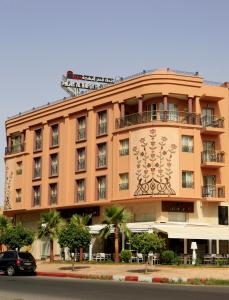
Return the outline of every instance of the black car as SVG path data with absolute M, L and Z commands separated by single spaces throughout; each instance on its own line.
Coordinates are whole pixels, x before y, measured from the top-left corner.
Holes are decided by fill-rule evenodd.
M 16 274 L 17 273 L 23 273 L 21 272 L 27 273 L 34 274 L 36 269 L 36 262 L 34 258 L 31 253 L 27 252 L 20 252 L 13 250 L 9 250 L 11 251 L 7 251 L 0 253 L 0 271 L 4 271 L 8 276 L 12 276 Z

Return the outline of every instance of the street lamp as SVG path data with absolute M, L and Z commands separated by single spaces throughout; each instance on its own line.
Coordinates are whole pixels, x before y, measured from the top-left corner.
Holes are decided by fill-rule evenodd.
M 193 250 L 192 257 L 192 265 L 195 265 L 196 263 L 197 256 L 196 253 L 197 247 L 197 243 L 196 242 L 192 242 L 191 245 L 191 249 Z

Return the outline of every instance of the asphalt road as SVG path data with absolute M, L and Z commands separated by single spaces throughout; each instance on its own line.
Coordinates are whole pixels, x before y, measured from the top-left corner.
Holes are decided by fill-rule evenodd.
M 229 299 L 229 287 L 215 287 L 193 286 L 184 286 L 160 284 L 134 283 L 117 282 L 68 279 L 57 278 L 59 279 L 40 277 L 32 277 L 22 276 L 10 277 L 0 276 L 0 299 L 3 300 L 57 300 L 61 299 L 66 300 L 70 299 L 79 300 L 111 300 L 115 299 L 124 300 L 133 300 L 138 299 L 143 300 L 147 299 L 154 300 L 194 300 L 192 299 L 198 300 Z

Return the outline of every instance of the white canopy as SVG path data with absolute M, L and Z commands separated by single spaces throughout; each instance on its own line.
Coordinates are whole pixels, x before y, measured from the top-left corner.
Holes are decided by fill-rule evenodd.
M 166 224 L 154 224 L 153 229 L 154 231 L 163 232 L 167 234 L 168 234 L 168 238 L 193 239 L 192 240 L 196 239 L 207 240 L 229 240 L 229 227 L 227 226 L 213 225 L 209 225 L 187 224 L 178 224 L 180 225 L 164 223 Z
M 229 227 L 220 225 L 195 224 L 179 223 L 163 223 L 163 224 L 155 222 L 136 222 L 134 223 L 127 223 L 128 228 L 134 233 L 143 232 L 151 232 L 149 231 L 158 232 L 162 232 L 168 235 L 168 238 L 193 239 L 192 240 L 196 239 L 213 240 L 229 240 Z M 98 234 L 105 225 L 99 224 L 89 226 L 91 234 Z

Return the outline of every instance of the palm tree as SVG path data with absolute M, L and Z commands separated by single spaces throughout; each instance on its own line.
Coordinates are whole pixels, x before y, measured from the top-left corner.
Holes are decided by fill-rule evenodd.
M 90 221 L 92 217 L 92 215 L 86 215 L 82 216 L 77 214 L 73 214 L 75 215 L 72 215 L 70 222 L 75 225 L 81 228 L 86 228 Z M 80 247 L 80 262 L 83 261 L 83 249 L 84 248 Z
M 104 238 L 106 239 L 111 233 L 112 229 L 114 230 L 115 248 L 115 262 L 119 262 L 119 236 L 120 232 L 121 232 L 125 233 L 127 237 L 130 236 L 130 231 L 127 227 L 126 223 L 130 218 L 130 214 L 124 207 L 118 206 L 107 206 L 109 207 L 105 207 L 103 224 L 107 224 L 106 225 L 100 232 L 100 237 Z
M 50 241 L 50 262 L 54 262 L 54 255 L 53 248 L 54 240 L 57 238 L 60 231 L 64 224 L 64 222 L 60 215 L 60 213 L 55 210 L 51 210 L 41 214 L 41 217 L 39 222 L 38 231 L 38 238 L 43 239 L 49 239 Z
M 0 215 L 0 252 L 2 252 L 2 247 L 1 238 L 2 236 L 5 232 L 7 228 L 8 224 L 8 220 L 4 215 Z

